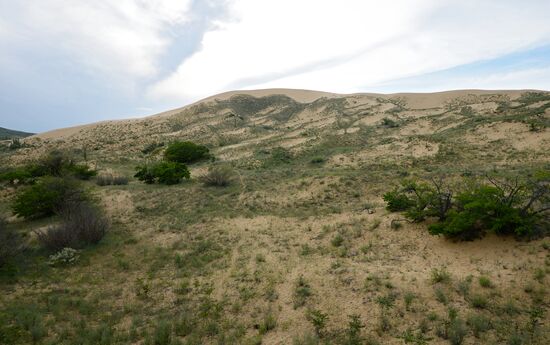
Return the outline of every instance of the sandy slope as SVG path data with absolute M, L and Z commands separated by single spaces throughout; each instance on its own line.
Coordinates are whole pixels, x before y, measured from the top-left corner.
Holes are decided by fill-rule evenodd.
M 226 100 L 235 95 L 242 94 L 249 95 L 255 97 L 263 97 L 271 95 L 284 95 L 302 103 L 309 103 L 321 98 L 350 97 L 372 97 L 391 98 L 400 97 L 406 99 L 409 108 L 414 109 L 424 109 L 438 107 L 450 100 L 470 95 L 474 95 L 478 96 L 495 94 L 506 95 L 513 99 L 530 90 L 458 90 L 430 93 L 397 93 L 393 94 L 361 93 L 347 95 L 318 91 L 294 89 L 263 89 L 259 90 L 239 90 L 226 92 L 208 97 L 191 104 L 182 107 L 152 115 L 142 119 L 152 119 L 172 116 L 182 111 L 187 108 L 197 104 L 219 100 Z M 116 123 L 121 124 L 130 123 L 134 121 L 140 121 L 140 119 L 130 119 L 126 120 L 108 121 L 58 129 L 37 134 L 33 136 L 34 138 L 47 139 L 59 139 L 66 138 L 75 134 L 84 129 L 89 129 L 102 124 Z

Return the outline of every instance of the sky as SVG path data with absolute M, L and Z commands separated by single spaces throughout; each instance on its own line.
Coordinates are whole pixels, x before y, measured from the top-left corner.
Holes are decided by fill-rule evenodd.
M 0 127 L 36 132 L 105 120 L 145 116 L 182 106 L 212 95 L 229 90 L 271 88 L 298 88 L 340 93 L 371 92 L 430 92 L 457 89 L 550 89 L 550 1 L 542 0 L 202 0 L 0 0 Z

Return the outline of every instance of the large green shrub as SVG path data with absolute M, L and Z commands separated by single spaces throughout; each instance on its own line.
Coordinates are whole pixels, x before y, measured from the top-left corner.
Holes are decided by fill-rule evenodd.
M 15 215 L 29 219 L 45 217 L 52 215 L 57 211 L 60 210 L 65 203 L 85 200 L 86 196 L 76 181 L 69 178 L 49 177 L 45 177 L 33 185 L 29 186 L 19 194 L 16 197 L 15 201 L 11 207 Z
M 504 192 L 497 187 L 483 185 L 470 190 L 463 191 L 456 196 L 454 209 L 450 211 L 448 217 L 442 222 L 429 226 L 430 233 L 435 234 L 442 234 L 448 237 L 455 237 L 460 239 L 469 240 L 482 236 L 487 231 L 491 231 L 498 234 L 515 234 L 520 236 L 528 234 L 532 232 L 536 223 L 537 217 L 521 211 L 519 199 L 511 202 L 504 202 L 505 197 Z
M 177 141 L 170 144 L 165 150 L 164 155 L 165 160 L 172 162 L 185 163 L 191 163 L 210 158 L 209 150 L 207 147 L 193 143 L 188 141 L 182 142 Z
M 151 184 L 157 182 L 163 184 L 171 185 L 179 183 L 183 178 L 188 179 L 190 178 L 190 172 L 185 164 L 174 162 L 163 161 L 152 165 L 137 166 L 137 173 L 133 176 L 148 184 Z
M 395 190 L 385 193 L 383 196 L 384 201 L 387 203 L 386 209 L 392 212 L 396 212 L 408 210 L 409 208 L 413 206 L 413 200 L 410 199 L 408 195 L 399 189 L 395 189 Z
M 387 209 L 391 211 L 404 211 L 406 217 L 415 221 L 421 221 L 428 217 L 437 217 L 439 222 L 429 225 L 429 233 L 465 240 L 470 240 L 481 237 L 488 231 L 498 234 L 511 234 L 521 237 L 527 237 L 544 235 L 550 227 L 548 214 L 550 210 L 550 173 L 546 171 L 537 173 L 532 179 L 522 182 L 518 179 L 512 180 L 498 180 L 487 177 L 488 182 L 475 181 L 470 183 L 463 183 L 461 188 L 451 188 L 447 186 L 440 180 L 431 180 L 431 184 L 421 182 L 409 181 L 403 182 L 401 187 L 384 194 L 384 199 L 387 203 Z

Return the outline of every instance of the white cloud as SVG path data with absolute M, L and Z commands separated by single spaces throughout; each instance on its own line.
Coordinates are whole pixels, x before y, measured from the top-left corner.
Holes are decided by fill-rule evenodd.
M 6 45 L 6 52 L 28 51 L 44 49 L 61 53 L 67 55 L 70 62 L 80 64 L 91 69 L 92 73 L 100 72 L 110 75 L 137 78 L 154 76 L 158 69 L 157 60 L 171 42 L 165 31 L 170 26 L 183 23 L 186 19 L 191 0 L 119 0 L 115 1 L 105 0 L 82 1 L 46 0 L 34 1 L 26 0 L 1 5 L 0 22 L 4 22 L 4 37 L 9 30 L 10 37 L 0 38 L 0 45 Z
M 432 92 L 461 89 L 484 89 L 488 90 L 525 89 L 550 90 L 550 67 L 544 67 L 542 68 L 529 68 L 518 70 L 484 73 L 477 75 L 446 74 L 443 76 L 422 76 L 408 80 L 395 81 L 385 85 L 376 85 L 373 89 L 392 90 L 397 85 L 405 86 L 407 91 L 416 92 Z
M 423 0 L 419 1 L 364 1 L 342 0 L 338 1 L 288 0 L 270 1 L 234 0 L 231 7 L 233 15 L 229 20 L 217 23 L 217 27 L 204 35 L 201 49 L 181 63 L 175 72 L 151 87 L 150 94 L 153 98 L 184 100 L 196 99 L 229 89 L 246 88 L 284 87 L 318 89 L 339 92 L 367 91 L 364 87 L 385 81 L 434 71 L 480 60 L 494 58 L 505 54 L 550 42 L 550 24 L 547 19 L 550 8 L 550 2 L 538 0 L 517 2 L 509 0 L 477 1 L 470 0 L 452 1 Z

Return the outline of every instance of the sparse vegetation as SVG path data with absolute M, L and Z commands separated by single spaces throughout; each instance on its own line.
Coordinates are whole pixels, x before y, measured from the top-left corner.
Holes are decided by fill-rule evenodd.
M 23 251 L 24 247 L 23 241 L 19 234 L 12 230 L 8 228 L 7 222 L 0 216 L 0 268 L 16 257 L 19 253 Z
M 129 181 L 128 177 L 126 176 L 114 173 L 100 173 L 96 178 L 96 183 L 98 186 L 117 185 L 127 185 Z
M 412 181 L 403 181 L 402 187 L 384 194 L 384 199 L 387 203 L 387 209 L 391 211 L 405 211 L 406 216 L 415 221 L 421 221 L 428 217 L 438 217 L 439 222 L 429 226 L 430 233 L 465 240 L 470 240 L 481 237 L 487 230 L 499 234 L 513 234 L 517 236 L 527 237 L 544 233 L 549 221 L 547 216 L 550 209 L 549 203 L 550 197 L 550 174 L 546 171 L 541 171 L 535 175 L 533 179 L 522 183 L 517 178 L 513 181 L 506 180 L 502 181 L 489 177 L 490 185 L 482 184 L 477 181 L 472 181 L 463 189 L 457 192 L 446 186 L 440 181 L 432 180 L 433 186 Z
M 35 232 L 40 243 L 46 248 L 53 251 L 58 251 L 67 248 L 81 248 L 87 245 L 96 244 L 104 237 L 109 227 L 109 222 L 100 212 L 96 207 L 84 202 L 73 202 L 66 205 L 59 211 L 62 221 L 59 225 L 51 226 L 45 230 Z
M 9 141 L 0 142 L 0 217 L 9 220 L 0 231 L 0 344 L 248 344 L 274 343 L 355 345 L 448 343 L 455 344 L 549 344 L 548 275 L 550 264 L 548 239 L 544 239 L 548 214 L 544 211 L 547 162 L 548 101 L 544 95 L 521 97 L 472 91 L 446 103 L 420 110 L 406 105 L 419 103 L 418 99 L 377 96 L 329 97 L 302 103 L 285 96 L 223 98 L 196 104 L 166 117 L 104 123 L 83 128 L 77 135 L 53 139 L 28 137 L 21 148 L 9 151 Z M 12 206 L 27 191 L 51 179 L 72 184 L 101 222 L 67 220 L 65 199 L 43 216 L 16 217 Z M 161 185 L 154 166 L 166 163 L 163 143 L 188 140 L 206 145 L 223 163 L 200 160 L 186 164 L 195 179 L 177 185 Z M 474 243 L 446 240 L 468 238 L 468 231 L 456 236 L 429 236 L 430 225 L 447 226 L 463 212 L 480 215 L 472 235 L 488 235 Z M 507 201 L 520 210 L 530 203 L 526 219 L 536 212 L 531 233 L 518 234 L 499 213 Z M 208 167 L 232 166 L 231 182 L 224 188 L 205 186 L 202 176 Z M 138 164 L 153 184 L 131 183 L 124 177 L 121 186 L 97 187 L 116 184 L 117 177 L 129 176 Z M 72 165 L 98 169 L 99 175 L 90 180 L 77 181 Z M 109 227 L 90 240 L 73 240 L 83 226 L 101 230 L 105 221 Z M 49 246 L 35 232 L 46 234 L 50 229 L 65 229 Z M 398 123 L 398 128 L 380 124 L 384 117 Z M 521 243 L 492 235 L 516 235 Z M 1 258 L 2 248 L 16 251 Z M 462 195 L 470 195 L 471 202 L 462 202 Z M 487 186 L 491 193 L 477 193 Z
M 235 178 L 235 174 L 233 170 L 230 166 L 226 165 L 217 165 L 209 167 L 208 172 L 204 175 L 199 178 L 204 185 L 208 186 L 225 187 L 229 185 L 233 182 Z

